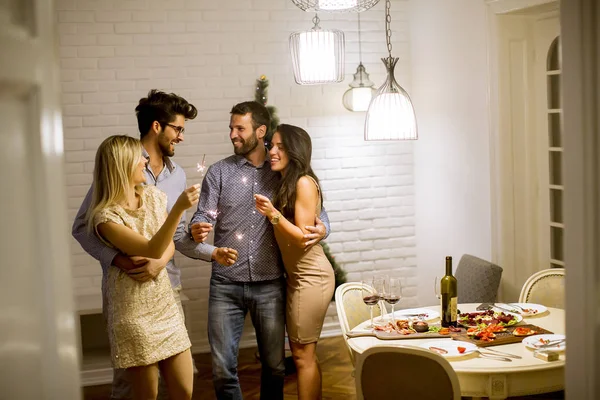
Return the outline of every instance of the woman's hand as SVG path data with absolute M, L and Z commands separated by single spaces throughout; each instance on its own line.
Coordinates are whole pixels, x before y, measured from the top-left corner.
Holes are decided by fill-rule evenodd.
M 278 212 L 267 197 L 259 194 L 255 194 L 254 196 L 257 210 L 263 215 L 270 219 Z
M 178 207 L 181 210 L 185 210 L 191 207 L 198 202 L 200 190 L 200 184 L 195 184 L 184 190 L 179 197 L 175 203 L 174 208 Z

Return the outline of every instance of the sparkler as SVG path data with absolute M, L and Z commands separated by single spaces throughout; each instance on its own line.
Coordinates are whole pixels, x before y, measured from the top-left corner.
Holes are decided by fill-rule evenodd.
M 197 163 L 197 173 L 198 171 L 201 175 L 203 178 L 206 172 L 205 157 L 206 156 L 204 153 L 201 163 Z

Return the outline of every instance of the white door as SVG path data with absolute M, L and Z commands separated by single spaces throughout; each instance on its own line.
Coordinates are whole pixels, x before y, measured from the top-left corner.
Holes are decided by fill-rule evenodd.
M 67 222 L 63 161 L 63 142 L 58 84 L 57 48 L 55 44 L 54 10 L 52 0 L 0 0 L 0 258 L 0 396 L 1 400 L 40 399 L 80 399 L 77 346 L 75 339 L 75 315 L 73 311 L 72 287 L 68 243 L 69 228 Z

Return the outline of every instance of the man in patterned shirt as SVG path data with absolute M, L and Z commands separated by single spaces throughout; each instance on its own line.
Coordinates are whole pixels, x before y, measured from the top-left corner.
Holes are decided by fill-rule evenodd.
M 285 320 L 285 281 L 283 275 L 283 265 L 271 223 L 255 209 L 254 194 L 260 194 L 272 198 L 280 178 L 278 173 L 271 170 L 264 141 L 270 122 L 269 111 L 258 102 L 246 102 L 235 105 L 231 110 L 230 137 L 236 154 L 216 162 L 209 168 L 203 182 L 198 208 L 190 223 L 190 231 L 197 242 L 202 241 L 201 234 L 206 232 L 198 223 L 207 222 L 215 224 L 214 246 L 232 248 L 238 250 L 238 260 L 226 267 L 213 262 L 209 296 L 208 333 L 212 354 L 212 368 L 215 391 L 218 399 L 243 399 L 237 374 L 237 356 L 246 314 L 250 313 L 255 330 L 262 367 L 261 380 L 261 399 L 283 399 Z M 328 218 L 323 212 L 321 216 L 327 227 L 317 218 L 317 227 L 312 229 L 310 244 L 323 238 L 328 227 Z

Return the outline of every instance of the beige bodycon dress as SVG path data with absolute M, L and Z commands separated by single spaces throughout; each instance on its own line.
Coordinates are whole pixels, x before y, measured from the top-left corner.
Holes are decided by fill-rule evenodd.
M 105 302 L 104 310 L 106 318 L 113 368 L 125 368 L 149 365 L 168 358 L 189 349 L 191 345 L 183 319 L 174 297 L 166 268 L 163 268 L 156 278 L 146 282 L 137 282 L 117 267 L 110 266 L 103 286 Z M 150 240 L 165 220 L 167 205 L 167 196 L 154 186 L 148 185 L 143 188 L 139 209 L 131 210 L 115 205 L 102 210 L 95 216 L 95 226 L 104 222 L 112 222 L 126 226 Z
M 289 340 L 295 343 L 305 344 L 317 342 L 321 332 L 326 313 L 334 292 L 335 282 L 334 272 L 320 244 L 316 244 L 306 252 L 289 244 L 284 237 L 275 230 L 276 238 L 280 248 L 287 276 L 286 321 L 286 328 Z M 316 182 L 319 198 L 316 215 L 320 215 L 320 191 Z

